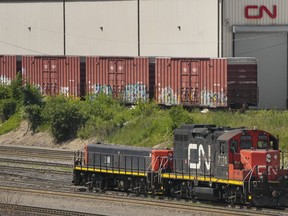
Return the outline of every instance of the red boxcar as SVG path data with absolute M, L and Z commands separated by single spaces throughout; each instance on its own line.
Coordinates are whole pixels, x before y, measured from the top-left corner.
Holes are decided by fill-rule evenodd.
M 228 93 L 227 91 L 228 98 L 228 102 L 230 106 L 235 106 L 237 107 L 243 104 L 246 104 L 250 106 L 257 106 L 258 102 L 258 98 L 257 65 L 257 60 L 254 58 L 247 58 L 243 57 L 243 58 L 238 57 L 236 58 L 228 58 Z
M 237 88 L 242 81 L 240 77 L 239 71 L 235 70 L 235 66 L 228 67 L 230 62 L 234 64 L 234 61 L 226 58 L 162 58 L 156 58 L 155 73 L 155 99 L 159 104 L 168 105 L 178 105 L 202 107 L 218 107 L 218 108 L 230 106 L 230 95 L 232 103 L 247 103 L 247 98 L 242 99 L 243 95 L 239 96 L 239 92 L 233 90 L 229 92 L 229 88 L 241 90 Z M 255 72 L 256 74 L 256 83 L 257 81 L 257 68 L 251 77 L 246 75 L 246 78 L 252 78 L 252 82 L 255 82 Z M 234 84 L 230 81 L 234 79 L 236 73 L 238 79 Z M 250 102 L 257 102 L 253 94 L 253 98 Z M 242 68 L 246 67 L 243 59 Z M 229 68 L 232 72 L 230 73 Z
M 109 95 L 113 95 L 113 97 L 122 99 L 128 103 L 134 103 L 138 100 L 146 101 L 149 96 L 149 59 L 145 57 L 86 57 L 86 92 L 89 94 L 93 94 L 104 93 Z
M 25 80 L 34 85 L 38 86 L 42 94 L 47 95 L 57 95 L 61 94 L 67 96 L 76 97 L 80 96 L 80 57 L 66 56 L 22 56 L 22 73 L 24 80 Z
M 16 56 L 6 56 L 2 55 L 4 56 L 0 56 L 0 84 L 5 85 L 9 85 L 13 79 L 15 79 L 17 71 L 16 70 Z

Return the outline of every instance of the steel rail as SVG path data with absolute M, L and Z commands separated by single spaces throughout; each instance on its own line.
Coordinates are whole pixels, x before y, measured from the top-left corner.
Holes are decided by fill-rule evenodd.
M 31 160 L 17 159 L 5 158 L 1 158 L 0 156 L 0 163 L 3 162 L 5 162 L 11 164 L 15 163 L 18 164 L 36 165 L 47 166 L 57 167 L 68 168 L 73 168 L 73 166 L 72 161 L 69 165 L 69 163 L 63 163 L 49 162 L 45 161 Z
M 95 214 L 80 212 L 71 211 L 67 210 L 54 209 L 50 208 L 46 208 L 31 206 L 27 206 L 11 204 L 0 203 L 0 209 L 1 209 L 0 213 L 6 210 L 7 211 L 9 211 L 9 216 L 11 213 L 15 213 L 19 214 L 20 212 L 22 213 L 26 213 L 31 214 L 31 212 L 36 213 L 43 215 L 65 215 L 70 216 L 68 215 L 79 216 L 105 216 L 107 215 L 99 214 Z
M 17 187 L 0 186 L 0 190 L 4 190 L 22 192 L 38 194 L 42 194 L 74 198 L 90 199 L 95 200 L 107 201 L 120 203 L 124 203 L 143 206 L 143 205 L 153 207 L 171 209 L 175 210 L 192 211 L 196 211 L 215 214 L 228 215 L 256 215 L 254 216 L 263 215 L 271 216 L 278 215 L 282 215 L 278 212 L 277 214 L 275 211 L 271 212 L 262 211 L 258 211 L 246 209 L 239 212 L 239 209 L 230 208 L 232 209 L 210 206 L 207 205 L 203 206 L 191 203 L 189 204 L 184 204 L 159 200 L 145 200 L 137 198 L 113 197 L 109 196 L 86 194 L 81 193 L 81 194 L 73 192 L 68 192 L 50 191 L 44 190 L 16 188 Z

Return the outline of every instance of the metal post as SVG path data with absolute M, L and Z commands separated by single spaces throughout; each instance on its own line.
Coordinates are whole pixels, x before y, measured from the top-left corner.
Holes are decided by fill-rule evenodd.
M 63 54 L 66 55 L 66 2 L 67 1 L 63 0 Z
M 99 163 L 100 167 L 100 173 L 102 169 L 102 154 L 100 152 L 100 165 Z
M 95 157 L 96 153 L 93 153 L 93 168 L 95 172 L 95 163 L 96 165 Z

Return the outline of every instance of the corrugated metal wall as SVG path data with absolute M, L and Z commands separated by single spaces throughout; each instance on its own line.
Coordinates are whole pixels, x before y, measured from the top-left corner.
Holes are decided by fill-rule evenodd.
M 137 0 L 123 1 L 116 0 L 106 1 L 94 0 L 96 1 L 66 1 L 66 39 L 67 55 L 105 55 L 128 56 L 138 56 L 138 37 L 137 8 Z
M 270 1 L 264 0 L 223 0 L 223 44 L 223 56 L 232 56 L 232 51 L 233 45 L 232 41 L 233 39 L 232 30 L 232 26 L 237 25 L 267 25 L 271 26 L 280 25 L 287 25 L 288 21 L 288 12 L 287 14 L 288 0 L 268 0 Z M 256 8 L 246 9 L 248 11 L 248 15 L 252 17 L 257 15 L 259 16 L 262 10 L 263 17 L 256 19 L 251 18 L 247 19 L 245 16 L 245 6 L 256 6 Z M 274 5 L 277 5 L 276 9 L 277 17 L 272 19 L 263 9 L 260 9 L 261 6 L 265 6 L 273 16 L 274 15 Z
M 218 0 L 154 0 L 140 0 L 140 29 L 141 51 L 141 55 L 148 56 L 165 56 L 188 57 L 218 57 Z
M 86 55 L 141 56 L 168 56 L 191 57 L 217 57 L 220 52 L 218 43 L 219 27 L 218 0 L 129 0 L 125 1 L 115 0 L 104 1 L 100 0 L 89 1 L 71 0 L 57 0 L 53 1 L 19 1 L 12 3 L 8 1 L 0 1 L 0 41 L 0 54 L 35 55 Z
M 287 12 L 288 0 L 241 0 L 224 0 L 223 5 L 223 56 L 250 57 L 258 57 L 258 74 L 259 96 L 259 108 L 276 108 L 280 109 L 287 108 L 288 97 L 287 70 L 287 50 L 288 16 Z
M 34 55 L 46 55 L 48 54 L 59 55 L 63 54 L 63 1 L 38 2 L 28 1 L 19 2 L 19 1 L 11 2 L 5 1 L 0 3 L 0 54 L 23 55 L 31 54 Z

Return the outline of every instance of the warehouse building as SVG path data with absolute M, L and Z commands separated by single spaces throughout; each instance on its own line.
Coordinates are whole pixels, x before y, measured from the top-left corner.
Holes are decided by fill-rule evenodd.
M 272 108 L 283 109 L 287 108 L 287 29 L 288 17 L 285 9 L 288 5 L 286 0 L 134 0 L 53 0 L 43 1 L 31 0 L 7 1 L 0 0 L 0 54 L 7 55 L 73 55 L 140 56 L 204 57 L 236 57 L 241 56 L 258 58 L 259 108 Z
M 225 0 L 223 3 L 223 23 L 222 27 L 223 37 L 223 56 L 252 56 L 258 58 L 258 75 L 259 97 L 259 108 L 287 108 L 287 45 L 288 17 L 287 10 L 288 4 L 287 0 Z

